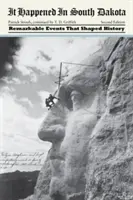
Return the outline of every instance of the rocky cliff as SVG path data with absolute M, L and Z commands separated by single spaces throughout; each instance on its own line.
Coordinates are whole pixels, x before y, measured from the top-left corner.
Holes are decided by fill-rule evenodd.
M 83 61 L 87 66 L 77 66 L 71 70 L 68 76 L 61 85 L 58 95 L 60 99 L 56 104 L 49 112 L 38 132 L 38 135 L 41 140 L 50 142 L 52 145 L 44 165 L 39 175 L 37 183 L 34 191 L 34 195 L 28 199 L 37 200 L 113 200 L 133 199 L 133 154 L 132 156 L 133 148 L 133 110 L 132 112 L 133 104 L 133 38 L 115 38 L 113 37 L 106 40 L 102 48 L 90 57 Z

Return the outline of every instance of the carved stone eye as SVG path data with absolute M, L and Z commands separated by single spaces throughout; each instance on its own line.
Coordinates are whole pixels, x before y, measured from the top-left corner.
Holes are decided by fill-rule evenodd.
M 81 105 L 82 98 L 83 98 L 81 93 L 78 91 L 75 90 L 71 92 L 71 98 L 73 105 L 73 110 L 77 110 Z
M 71 92 L 71 100 L 73 98 L 79 100 L 77 99 L 81 100 L 82 96 L 82 94 L 78 91 L 75 90 Z

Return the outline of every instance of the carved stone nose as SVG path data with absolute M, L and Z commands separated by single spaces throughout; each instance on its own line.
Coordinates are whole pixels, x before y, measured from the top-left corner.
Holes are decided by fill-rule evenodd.
M 59 103 L 56 103 L 53 108 L 48 112 L 48 114 L 44 120 L 38 132 L 38 136 L 41 140 L 46 141 L 53 143 L 60 141 L 62 141 L 65 135 L 65 112 Z
M 57 141 L 61 141 L 64 137 L 65 133 L 65 130 L 63 126 L 59 124 L 55 125 L 54 124 L 50 126 L 47 126 L 45 123 L 44 121 L 44 123 L 41 128 L 40 128 L 38 132 L 38 136 L 41 140 L 46 141 L 53 143 Z
M 38 136 L 41 140 L 46 141 L 53 143 L 55 143 L 55 142 L 63 140 L 63 139 L 65 135 L 65 131 L 64 126 L 65 128 L 64 121 L 64 115 L 62 111 L 61 113 L 61 111 L 57 106 L 57 110 L 56 108 L 51 110 L 48 114 L 46 118 L 44 120 L 38 132 Z

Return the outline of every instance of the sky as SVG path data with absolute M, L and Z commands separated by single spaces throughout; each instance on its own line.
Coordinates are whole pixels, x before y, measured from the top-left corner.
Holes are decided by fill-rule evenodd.
M 12 152 L 33 152 L 38 151 L 43 152 L 47 152 L 51 145 L 50 143 L 44 142 L 39 139 L 37 135 L 37 132 L 42 121 L 46 116 L 48 112 L 47 108 L 45 106 L 45 98 L 47 98 L 50 93 L 54 93 L 57 87 L 55 83 L 58 79 L 59 70 L 60 66 L 60 62 L 73 62 L 80 63 L 90 55 L 99 49 L 102 42 L 104 38 L 92 37 L 88 38 L 84 37 L 74 37 L 76 38 L 68 37 L 26 37 L 21 39 L 21 46 L 20 51 L 16 52 L 15 61 L 15 69 L 12 65 L 6 64 L 5 67 L 9 72 L 10 76 L 4 77 L 2 78 L 0 88 L 0 122 L 1 144 L 0 142 L 1 151 Z

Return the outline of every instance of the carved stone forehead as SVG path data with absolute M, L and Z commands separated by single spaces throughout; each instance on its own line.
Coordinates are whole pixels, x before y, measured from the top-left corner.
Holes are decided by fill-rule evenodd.
M 97 87 L 99 86 L 100 82 L 100 75 L 98 67 L 94 66 L 77 66 L 72 69 L 70 69 L 68 77 L 65 80 L 62 85 L 65 89 L 70 91 L 71 92 L 72 90 L 76 90 L 81 92 L 84 93 L 88 92 L 89 90 L 93 90 Z

